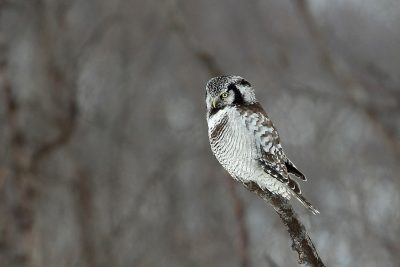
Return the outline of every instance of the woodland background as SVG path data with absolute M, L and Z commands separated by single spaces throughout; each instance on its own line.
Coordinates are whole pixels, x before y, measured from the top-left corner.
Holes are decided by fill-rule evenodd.
M 314 217 L 298 204 L 294 203 L 326 266 L 400 266 L 400 176 L 400 2 L 395 0 L 277 0 L 225 1 L 53 0 L 0 0 L 0 266 L 150 267 L 205 266 L 296 266 L 297 255 L 291 249 L 288 235 L 273 209 L 255 195 L 230 179 L 211 153 L 208 142 L 204 99 L 206 81 L 218 72 L 241 75 L 251 82 L 261 103 L 275 122 L 288 155 L 308 177 L 309 182 L 302 184 L 304 193 L 322 213 Z

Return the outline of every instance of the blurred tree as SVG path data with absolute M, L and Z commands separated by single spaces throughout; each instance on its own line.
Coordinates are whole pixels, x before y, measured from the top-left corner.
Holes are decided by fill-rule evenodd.
M 275 266 L 296 266 L 296 257 L 288 257 L 287 236 L 278 218 L 264 202 L 241 187 L 230 187 L 229 180 L 212 155 L 208 144 L 204 102 L 204 87 L 211 73 L 221 72 L 240 75 L 253 82 L 258 96 L 279 129 L 285 149 L 311 180 L 303 189 L 321 211 L 321 216 L 310 218 L 300 206 L 296 206 L 326 266 L 399 266 L 399 226 L 400 94 L 400 56 L 398 52 L 400 16 L 398 1 L 305 1 L 197 1 L 75 0 L 0 0 L 0 241 L 0 266 Z

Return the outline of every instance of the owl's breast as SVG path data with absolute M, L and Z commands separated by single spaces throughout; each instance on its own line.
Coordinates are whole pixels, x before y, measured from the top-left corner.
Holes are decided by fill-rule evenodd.
M 259 156 L 254 135 L 249 132 L 240 116 L 240 113 L 235 110 L 235 108 L 229 107 L 220 111 L 208 120 L 208 131 L 211 148 L 217 159 L 226 170 L 235 178 L 242 181 L 251 180 L 258 173 L 262 173 L 262 169 L 259 167 L 258 160 Z

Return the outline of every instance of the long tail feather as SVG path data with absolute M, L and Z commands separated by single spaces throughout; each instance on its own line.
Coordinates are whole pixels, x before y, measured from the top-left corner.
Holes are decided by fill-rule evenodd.
M 300 194 L 297 194 L 296 192 L 295 196 L 301 203 L 315 215 L 319 214 L 320 212 L 305 198 Z
M 288 172 L 294 175 L 299 179 L 303 181 L 307 181 L 307 179 L 304 174 L 300 171 L 299 172 L 298 168 L 288 159 L 287 158 L 285 164 Z

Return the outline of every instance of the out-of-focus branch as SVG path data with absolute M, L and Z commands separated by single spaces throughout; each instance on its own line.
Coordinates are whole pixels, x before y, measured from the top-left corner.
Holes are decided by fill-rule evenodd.
M 40 32 L 41 52 L 44 72 L 47 76 L 48 84 L 44 90 L 48 90 L 49 95 L 52 96 L 49 100 L 53 103 L 53 105 L 58 107 L 57 112 L 58 116 L 52 120 L 56 121 L 54 127 L 57 131 L 56 135 L 48 140 L 43 140 L 32 153 L 30 171 L 35 174 L 41 162 L 55 151 L 61 148 L 69 142 L 73 134 L 77 124 L 78 109 L 75 91 L 76 91 L 76 69 L 74 68 L 77 64 L 73 57 L 66 57 L 68 64 L 65 66 L 60 66 L 59 61 L 61 56 L 55 53 L 56 40 L 56 36 L 50 29 L 48 25 L 50 22 L 46 20 L 45 11 L 48 7 L 41 1 L 36 1 L 35 10 L 39 17 L 37 28 L 41 28 Z M 58 20 L 65 21 L 60 17 L 65 17 L 66 7 L 63 7 Z M 66 55 L 72 54 L 69 47 L 65 46 L 64 49 Z M 59 23 L 58 27 L 65 27 L 64 23 Z
M 384 125 L 375 109 L 373 109 L 365 99 L 367 95 L 364 85 L 360 81 L 356 79 L 354 74 L 350 70 L 349 66 L 343 66 L 346 60 L 342 59 L 338 60 L 331 52 L 328 48 L 328 46 L 322 32 L 319 28 L 317 23 L 310 9 L 308 0 L 296 0 L 294 3 L 300 16 L 303 20 L 307 30 L 316 45 L 317 50 L 321 62 L 321 66 L 325 68 L 327 72 L 331 74 L 334 79 L 339 83 L 340 87 L 348 98 L 349 102 L 363 112 L 375 128 L 381 132 L 389 146 L 393 149 L 398 158 L 400 158 L 400 143 L 394 133 Z
M 140 209 L 147 199 L 149 195 L 145 193 L 137 195 L 133 202 L 135 204 L 132 210 L 128 214 L 128 216 L 124 218 L 120 221 L 111 229 L 109 234 L 110 238 L 118 238 L 125 233 L 128 228 L 129 230 L 138 218 L 138 214 Z M 160 162 L 157 169 L 150 175 L 150 179 L 145 179 L 142 192 L 146 192 L 146 190 L 151 190 L 163 176 L 165 169 L 172 165 L 172 161 L 175 159 L 172 155 L 168 154 Z
M 177 32 L 181 38 L 185 46 L 189 48 L 200 63 L 202 63 L 206 70 L 213 76 L 218 76 L 223 74 L 222 69 L 218 65 L 214 58 L 209 52 L 205 50 L 200 46 L 198 41 L 188 30 L 183 16 L 180 9 L 178 1 L 174 0 L 171 0 L 168 2 L 170 6 L 168 9 L 170 12 L 170 19 L 172 30 Z
M 264 257 L 266 261 L 267 262 L 269 267 L 279 267 L 279 266 L 270 255 L 265 255 Z
M 58 134 L 53 138 L 46 141 L 42 144 L 34 151 L 32 155 L 32 159 L 31 170 L 36 173 L 37 168 L 41 161 L 49 155 L 54 151 L 60 148 L 64 145 L 68 143 L 72 136 L 76 127 L 77 123 L 77 107 L 75 99 L 71 99 L 69 103 L 68 110 L 64 113 L 65 118 L 61 119 L 57 123 Z
M 211 76 L 218 76 L 224 73 L 222 69 L 218 65 L 211 54 L 198 45 L 196 38 L 190 34 L 186 27 L 185 21 L 177 2 L 174 0 L 170 0 L 171 8 L 171 12 L 170 16 L 172 25 L 172 29 L 176 31 L 180 36 L 183 42 L 193 53 L 196 58 L 201 63 Z M 248 249 L 248 232 L 245 226 L 243 211 L 243 204 L 237 193 L 233 179 L 229 179 L 227 180 L 234 206 L 234 212 L 239 234 L 239 242 L 238 247 L 240 258 L 240 266 L 245 267 L 249 266 Z
M 77 165 L 76 170 L 76 178 L 72 185 L 72 190 L 74 194 L 74 202 L 75 206 L 76 216 L 78 222 L 80 234 L 81 252 L 82 259 L 87 267 L 98 266 L 96 262 L 97 259 L 95 245 L 94 246 L 93 223 L 93 187 L 90 176 L 84 174 Z
M 101 20 L 96 25 L 93 30 L 89 33 L 88 37 L 84 40 L 77 52 L 76 56 L 76 60 L 83 56 L 86 51 L 87 53 L 87 49 L 91 49 L 92 48 L 94 44 L 98 44 L 111 27 L 115 25 L 121 18 L 121 14 L 117 12 L 107 16 Z
M 262 198 L 272 205 L 286 227 L 292 240 L 292 247 L 298 254 L 298 263 L 307 266 L 317 267 L 321 267 L 325 266 L 318 254 L 313 243 L 306 230 L 304 226 L 298 218 L 296 214 L 290 205 L 289 201 L 276 194 L 272 194 L 272 193 L 266 190 L 262 190 L 256 183 L 252 182 L 244 183 L 244 184 L 247 189 L 255 193 Z
M 31 180 L 32 177 L 28 171 L 30 164 L 30 159 L 26 147 L 26 139 L 24 133 L 18 124 L 19 106 L 18 102 L 13 92 L 12 84 L 7 75 L 6 44 L 0 40 L 0 91 L 4 92 L 4 97 L 5 115 L 8 125 L 7 129 L 9 134 L 10 150 L 11 157 L 8 169 L 10 190 L 12 191 L 13 198 L 6 198 L 6 207 L 10 217 L 9 222 L 5 227 L 7 232 L 12 233 L 12 236 L 5 235 L 0 237 L 0 243 L 1 243 L 13 249 L 20 247 L 19 254 L 6 260 L 14 266 L 23 266 L 31 262 L 33 247 L 32 243 L 33 235 L 34 211 L 31 203 L 35 196 L 35 189 Z M 0 258 L 1 263 L 5 260 Z
M 17 118 L 19 107 L 15 97 L 13 93 L 11 82 L 5 73 L 7 72 L 6 47 L 5 43 L 0 40 L 0 86 L 1 90 L 4 94 L 4 102 L 6 119 L 8 123 L 8 130 L 9 132 L 11 149 L 13 153 L 13 157 L 14 167 L 23 166 L 21 152 L 24 141 L 24 137 L 22 132 L 18 126 Z
M 241 200 L 235 187 L 235 183 L 233 179 L 231 177 L 227 177 L 227 181 L 233 202 L 235 217 L 237 222 L 239 234 L 239 250 L 241 262 L 241 267 L 245 267 L 249 266 L 248 251 L 248 234 L 246 229 L 244 215 L 243 206 Z
M 55 39 L 50 36 L 47 28 L 41 27 L 47 23 L 42 12 L 47 8 L 42 1 L 34 1 L 35 14 L 39 17 L 37 30 L 42 34 L 39 39 L 42 43 L 45 72 L 49 79 L 49 88 L 59 89 L 50 92 L 56 92 L 55 104 L 62 112 L 61 119 L 57 119 L 56 125 L 58 132 L 56 136 L 49 140 L 43 140 L 39 145 L 29 141 L 29 129 L 19 123 L 20 115 L 24 110 L 20 103 L 11 81 L 7 76 L 7 57 L 6 44 L 0 40 L 0 86 L 3 90 L 5 103 L 5 118 L 8 123 L 7 128 L 10 146 L 9 176 L 8 180 L 13 197 L 7 199 L 6 206 L 10 214 L 10 220 L 7 231 L 13 235 L 3 242 L 14 252 L 10 255 L 19 254 L 9 259 L 13 266 L 25 266 L 34 264 L 34 256 L 37 246 L 34 233 L 35 211 L 35 203 L 38 193 L 38 177 L 37 168 L 44 158 L 68 142 L 74 130 L 76 114 L 76 104 L 69 82 L 66 72 L 54 64 L 55 60 L 50 51 L 54 51 L 52 45 Z M 68 103 L 64 103 L 65 95 L 72 96 L 67 99 Z

